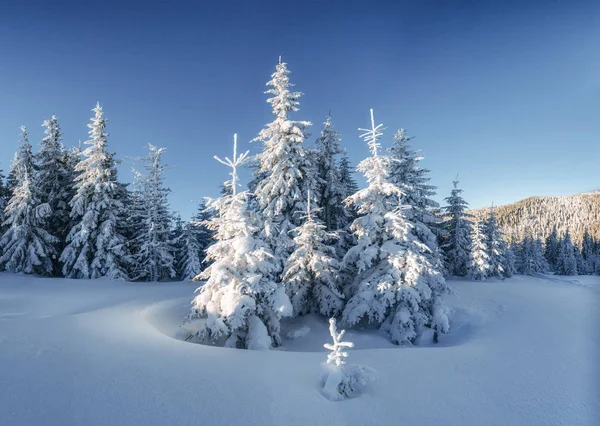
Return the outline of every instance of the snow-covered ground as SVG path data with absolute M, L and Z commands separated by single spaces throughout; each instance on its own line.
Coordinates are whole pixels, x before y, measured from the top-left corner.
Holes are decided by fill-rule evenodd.
M 283 335 L 290 334 L 282 349 L 262 352 L 218 348 L 184 342 L 185 330 L 179 327 L 182 317 L 187 313 L 195 286 L 184 283 L 157 284 L 36 278 L 0 273 L 0 425 L 234 425 L 367 425 L 371 424 L 480 426 L 485 425 L 593 425 L 600 417 L 600 332 L 600 277 L 517 277 L 504 281 L 491 280 L 483 282 L 451 281 L 459 294 L 448 298 L 453 329 L 437 346 L 427 343 L 423 347 L 399 348 L 390 344 L 376 330 L 349 330 L 346 337 L 357 345 L 350 352 L 349 361 L 374 368 L 378 373 L 372 389 L 361 397 L 341 402 L 330 402 L 316 390 L 321 363 L 327 358 L 322 344 L 330 340 L 326 321 L 311 316 L 284 326 Z

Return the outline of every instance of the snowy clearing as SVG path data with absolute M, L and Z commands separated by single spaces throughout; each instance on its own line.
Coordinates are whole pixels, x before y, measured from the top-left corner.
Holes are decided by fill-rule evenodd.
M 376 330 L 348 330 L 345 337 L 356 344 L 349 352 L 349 362 L 369 366 L 378 372 L 373 387 L 362 397 L 340 402 L 330 402 L 317 391 L 318 379 L 327 351 L 322 345 L 330 341 L 327 320 L 309 316 L 282 325 L 283 346 L 281 350 L 249 351 L 205 346 L 181 341 L 186 332 L 179 327 L 189 308 L 195 286 L 185 283 L 150 283 L 49 279 L 0 273 L 0 402 L 0 425 L 184 425 L 188 424 L 301 425 L 376 424 L 477 426 L 482 425 L 592 425 L 599 418 L 600 336 L 596 329 L 600 316 L 600 277 L 587 276 L 534 278 L 519 276 L 504 281 L 490 280 L 482 282 L 449 281 L 459 295 L 448 297 L 452 330 L 437 346 L 424 341 L 423 347 L 399 348 L 392 345 Z

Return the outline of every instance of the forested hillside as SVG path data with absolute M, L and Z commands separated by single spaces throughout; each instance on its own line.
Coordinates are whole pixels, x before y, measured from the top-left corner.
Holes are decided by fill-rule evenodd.
M 600 191 L 595 191 L 569 196 L 541 196 L 531 197 L 512 204 L 499 206 L 495 209 L 498 221 L 508 238 L 515 238 L 519 240 L 528 233 L 535 235 L 544 239 L 548 237 L 555 225 L 560 236 L 568 229 L 574 241 L 581 243 L 586 228 L 595 240 L 600 239 Z M 489 208 L 484 208 L 471 211 L 473 215 L 480 219 L 484 219 L 487 215 Z

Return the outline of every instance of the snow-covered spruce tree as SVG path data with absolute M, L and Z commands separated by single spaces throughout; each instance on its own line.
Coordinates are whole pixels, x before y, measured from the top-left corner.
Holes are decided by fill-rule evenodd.
M 272 87 L 265 92 L 273 96 L 266 101 L 272 106 L 275 120 L 267 125 L 259 134 L 255 141 L 262 141 L 264 147 L 263 152 L 257 155 L 258 167 L 255 172 L 255 177 L 265 177 L 256 183 L 255 196 L 260 214 L 264 221 L 264 236 L 275 256 L 274 261 L 277 273 L 281 270 L 284 261 L 293 250 L 292 233 L 301 222 L 295 213 L 306 210 L 306 193 L 310 190 L 314 193 L 317 181 L 313 173 L 315 169 L 311 161 L 311 157 L 303 147 L 303 142 L 307 137 L 306 130 L 312 123 L 304 121 L 293 121 L 289 119 L 290 112 L 298 111 L 299 99 L 302 93 L 290 91 L 289 73 L 286 63 L 280 61 L 272 78 L 267 85 Z
M 94 278 L 107 277 L 113 279 L 127 279 L 126 267 L 131 260 L 126 250 L 125 240 L 119 229 L 119 222 L 124 216 L 122 197 L 123 186 L 118 183 L 114 154 L 107 151 L 106 121 L 99 103 L 93 110 L 95 114 L 88 125 L 90 138 L 85 144 L 89 146 L 81 153 L 83 157 L 74 169 L 78 174 L 75 179 L 75 195 L 70 202 L 71 210 L 70 216 L 74 223 L 67 237 L 67 245 L 63 251 L 60 259 L 63 264 L 63 275 L 69 278 Z
M 4 210 L 11 196 L 11 193 L 5 183 L 5 176 L 2 169 L 0 169 L 0 236 L 4 228 Z
M 344 200 L 348 197 L 358 192 L 359 188 L 357 183 L 354 177 L 354 167 L 351 166 L 346 151 L 343 151 L 339 164 L 339 174 L 340 184 L 345 190 L 345 196 Z M 351 224 L 356 217 L 356 213 L 355 209 L 345 206 L 350 216 L 348 221 L 346 225 Z
M 208 259 L 214 262 L 194 280 L 207 280 L 205 284 L 198 288 L 188 320 L 201 319 L 199 329 L 194 335 L 202 341 L 221 343 L 228 347 L 252 349 L 264 349 L 280 345 L 280 317 L 292 315 L 292 307 L 284 287 L 271 279 L 276 269 L 273 259 L 273 255 L 268 246 L 260 237 L 260 222 L 254 211 L 248 208 L 248 192 L 237 193 L 238 182 L 237 169 L 246 160 L 248 152 L 237 156 L 237 135 L 234 135 L 234 154 L 232 159 L 218 160 L 232 168 L 231 179 L 227 184 L 232 189 L 232 195 L 227 195 L 209 202 L 209 207 L 215 209 L 216 213 L 210 220 L 210 229 L 215 231 L 215 242 L 207 250 Z
M 355 206 L 342 203 L 345 214 L 338 219 L 340 223 L 340 229 L 338 232 L 338 241 L 337 248 L 340 258 L 344 256 L 347 251 L 354 243 L 354 237 L 349 229 L 351 225 L 356 218 L 357 214 Z M 356 193 L 359 188 L 353 175 L 356 170 L 350 164 L 347 154 L 343 151 L 338 167 L 339 173 L 340 186 L 344 189 L 344 195 L 342 200 L 346 200 L 350 196 Z M 351 271 L 340 271 L 344 274 Z
M 348 353 L 344 350 L 355 345 L 351 342 L 346 342 L 342 341 L 345 331 L 345 329 L 338 333 L 335 318 L 329 320 L 330 325 L 329 330 L 334 344 L 324 344 L 325 348 L 331 351 L 328 355 L 324 370 L 321 376 L 321 393 L 328 399 L 334 401 L 342 400 L 358 396 L 364 392 L 372 378 L 365 367 L 346 363 Z
M 454 187 L 449 197 L 445 198 L 447 205 L 442 208 L 448 219 L 442 223 L 442 228 L 445 232 L 442 245 L 441 247 L 445 255 L 446 261 L 446 269 L 450 275 L 459 276 L 466 276 L 469 272 L 469 262 L 471 247 L 471 242 L 470 238 L 471 230 L 471 221 L 472 215 L 468 213 L 468 204 L 461 196 L 463 190 L 458 188 L 458 179 L 453 181 Z
M 488 248 L 484 228 L 482 223 L 477 220 L 472 224 L 471 231 L 471 247 L 469 267 L 469 276 L 475 280 L 483 280 L 490 275 L 490 270 Z
M 338 168 L 336 159 L 338 155 L 342 153 L 339 143 L 341 139 L 338 131 L 336 131 L 331 121 L 331 117 L 327 116 L 321 135 L 315 142 L 316 148 L 316 165 L 318 176 L 318 188 L 317 199 L 321 209 L 320 216 L 328 231 L 333 231 L 343 228 L 348 222 L 348 218 L 349 214 L 343 205 L 343 200 L 348 196 L 347 189 L 341 179 L 340 169 Z
M 5 210 L 5 222 L 6 230 L 0 240 L 0 268 L 13 272 L 21 272 L 29 274 L 51 275 L 53 268 L 53 259 L 56 255 L 55 246 L 58 239 L 46 231 L 48 219 L 52 212 L 48 203 L 41 203 L 37 195 L 35 180 L 31 178 L 29 172 L 33 166 L 27 163 L 31 161 L 30 157 L 16 167 L 24 166 L 23 170 L 17 169 L 17 184 Z M 24 130 L 24 140 L 27 134 Z
M 29 141 L 29 135 L 25 126 L 21 126 L 21 138 L 17 152 L 15 154 L 11 167 L 11 173 L 10 173 L 8 186 L 10 190 L 14 190 L 23 180 L 23 176 L 27 174 L 31 181 L 35 174 L 35 166 L 34 155 L 32 151 L 32 146 Z
M 72 198 L 73 175 L 67 162 L 68 158 L 62 142 L 63 136 L 56 116 L 53 115 L 49 120 L 45 120 L 43 124 L 46 136 L 42 139 L 40 151 L 36 156 L 36 166 L 38 173 L 36 180 L 40 201 L 49 205 L 52 212 L 48 225 L 47 231 L 59 238 L 56 249 L 58 253 L 62 252 L 69 229 L 70 219 L 70 210 L 69 203 Z M 55 264 L 55 271 L 59 271 L 59 263 L 57 258 Z
M 135 269 L 131 279 L 143 281 L 161 281 L 173 279 L 176 275 L 173 243 L 170 238 L 171 224 L 171 219 L 168 200 L 169 189 L 164 186 L 164 176 L 165 166 L 162 161 L 162 156 L 166 148 L 157 148 L 149 143 L 149 154 L 141 160 L 146 173 L 143 178 L 140 198 L 137 202 L 141 204 L 140 213 L 141 225 L 135 238 L 139 249 L 134 255 Z
M 422 168 L 418 165 L 424 158 L 419 151 L 413 149 L 409 142 L 414 138 L 406 136 L 406 131 L 400 128 L 394 136 L 394 145 L 389 149 L 390 165 L 389 179 L 392 183 L 399 187 L 402 192 L 400 203 L 406 210 L 405 214 L 413 220 L 423 224 L 427 227 L 414 229 L 421 242 L 427 245 L 431 251 L 436 268 L 443 269 L 443 256 L 438 244 L 438 237 L 442 236 L 443 232 L 440 227 L 440 220 L 432 211 L 439 208 L 439 204 L 431 198 L 436 194 L 436 187 L 429 184 L 430 178 L 430 170 Z M 425 232 L 420 232 L 422 228 Z
M 440 205 L 430 197 L 435 196 L 436 187 L 427 183 L 431 180 L 429 176 L 430 170 L 422 168 L 418 165 L 424 158 L 420 151 L 413 149 L 409 142 L 414 138 L 406 136 L 406 130 L 400 128 L 394 136 L 394 145 L 388 150 L 391 159 L 390 172 L 390 181 L 400 188 L 402 192 L 401 202 L 404 207 L 408 207 L 407 214 L 414 215 L 416 220 L 428 226 L 435 236 L 440 234 L 440 220 L 432 213 L 432 209 L 437 209 Z M 440 251 L 434 238 L 432 241 L 422 241 L 429 246 L 433 252 Z
M 518 273 L 517 268 L 517 246 L 513 240 L 506 246 L 505 255 L 505 264 L 504 271 L 506 277 L 511 277 Z
M 422 168 L 418 165 L 424 158 L 418 150 L 413 150 L 409 142 L 414 138 L 406 136 L 405 129 L 400 128 L 394 136 L 394 144 L 389 150 L 389 155 L 391 159 L 390 172 L 390 181 L 400 188 L 403 194 L 401 198 L 402 205 L 409 208 L 409 213 L 416 215 L 417 220 L 428 225 L 433 229 L 439 221 L 433 214 L 432 216 L 430 209 L 439 207 L 438 203 L 434 201 L 431 197 L 435 196 L 435 191 L 436 187 L 429 184 L 430 178 L 429 176 L 430 170 Z
M 209 262 L 204 262 L 206 257 L 206 250 L 213 241 L 214 233 L 207 227 L 213 215 L 212 210 L 207 207 L 205 202 L 201 202 L 198 213 L 192 219 L 192 220 L 184 225 L 183 242 L 182 276 L 187 279 L 192 279 L 202 272 L 203 269 L 208 266 Z M 231 189 L 221 195 L 231 195 Z
M 402 194 L 401 189 L 389 181 L 390 158 L 379 154 L 382 125 L 375 126 L 371 109 L 371 129 L 365 130 L 363 136 L 370 149 L 372 156 L 362 161 L 357 168 L 366 176 L 368 186 L 349 197 L 345 202 L 356 207 L 359 215 L 351 227 L 357 241 L 344 258 L 344 265 L 356 267 L 355 281 L 347 288 L 348 301 L 343 311 L 342 320 L 351 327 L 363 319 L 381 324 L 381 328 L 389 333 L 392 342 L 396 344 L 413 343 L 422 327 L 428 326 L 435 330 L 435 334 L 448 332 L 449 326 L 441 296 L 449 291 L 441 271 L 436 268 L 435 259 L 429 247 L 421 242 L 418 235 L 428 231 L 427 226 L 411 217 L 411 223 L 398 203 Z
M 336 316 L 340 314 L 343 306 L 343 296 L 338 277 L 339 263 L 336 258 L 335 247 L 327 244 L 336 238 L 335 234 L 327 231 L 325 226 L 316 216 L 319 209 L 311 210 L 310 194 L 309 193 L 307 212 L 302 225 L 297 228 L 297 234 L 294 240 L 296 248 L 286 262 L 282 279 L 293 307 L 295 315 L 303 315 L 313 311 L 326 316 Z
M 528 234 L 522 240 L 519 244 L 519 248 L 517 254 L 517 269 L 520 274 L 528 275 L 532 276 L 539 273 L 547 273 L 549 269 L 548 264 L 544 255 L 541 240 L 533 238 L 532 236 Z
M 546 238 L 545 245 L 545 256 L 550 267 L 554 271 L 556 270 L 560 248 L 558 234 L 556 225 L 555 225 L 550 235 Z
M 181 276 L 185 279 L 192 279 L 202 272 L 203 268 L 202 262 L 204 255 L 198 239 L 196 235 L 196 228 L 192 222 L 186 222 L 183 227 L 183 249 L 181 263 Z
M 505 246 L 502 239 L 502 233 L 497 221 L 494 206 L 490 207 L 487 219 L 484 223 L 485 240 L 487 245 L 487 249 L 489 269 L 488 275 L 491 277 L 504 278 L 505 276 L 504 267 L 506 262 L 504 251 Z
M 171 221 L 172 225 L 170 231 L 170 239 L 173 250 L 175 261 L 177 275 L 179 278 L 183 278 L 183 270 L 185 247 L 185 241 L 184 237 L 186 224 L 181 217 L 180 213 L 175 211 L 171 213 Z
M 56 244 L 57 238 L 48 233 L 45 229 L 51 211 L 49 205 L 45 203 L 40 203 L 36 196 L 35 185 L 31 181 L 28 173 L 26 170 L 23 174 L 19 173 L 19 181 L 5 210 L 6 216 L 5 223 L 6 231 L 0 240 L 0 268 L 13 272 L 34 273 L 42 275 L 51 275 L 53 268 L 53 260 L 56 256 L 54 245 Z
M 574 249 L 574 255 L 576 262 L 576 269 L 578 273 L 578 275 L 584 275 L 586 267 L 585 266 L 585 261 L 582 254 L 580 247 L 576 244 L 575 243 L 573 247 Z
M 588 230 L 586 229 L 583 236 L 582 241 L 582 245 L 581 252 L 583 259 L 584 265 L 584 269 L 579 273 L 586 274 L 594 274 L 594 243 L 592 238 Z
M 559 275 L 566 275 L 570 276 L 578 274 L 576 260 L 573 246 L 568 228 L 563 238 L 559 242 L 559 251 L 555 273 Z

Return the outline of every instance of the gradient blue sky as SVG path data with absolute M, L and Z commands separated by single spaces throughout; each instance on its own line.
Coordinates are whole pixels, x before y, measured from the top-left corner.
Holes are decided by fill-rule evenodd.
M 272 117 L 263 92 L 280 54 L 288 62 L 296 88 L 305 93 L 296 119 L 313 121 L 311 145 L 329 109 L 354 165 L 369 153 L 356 128 L 369 126 L 369 108 L 375 108 L 376 120 L 389 127 L 385 139 L 389 145 L 398 126 L 406 128 L 426 157 L 424 165 L 432 170 L 432 182 L 439 187 L 439 201 L 449 193 L 454 176 L 459 173 L 465 196 L 473 207 L 511 202 L 533 195 L 563 195 L 600 189 L 600 2 L 596 1 L 309 1 L 151 1 L 111 1 L 6 2 L 0 15 L 0 168 L 7 169 L 17 145 L 20 125 L 27 125 L 36 150 L 43 135 L 42 121 L 54 113 L 59 117 L 67 146 L 86 140 L 91 108 L 100 100 L 109 121 L 109 146 L 125 161 L 120 177 L 128 182 L 132 177 L 127 157 L 144 155 L 148 143 L 167 147 L 166 161 L 174 167 L 167 172 L 172 204 L 186 218 L 197 208 L 192 200 L 217 194 L 219 184 L 227 178 L 227 170 L 211 157 L 230 153 L 233 132 L 238 132 L 242 147 L 257 152 L 258 144 L 247 144 Z

